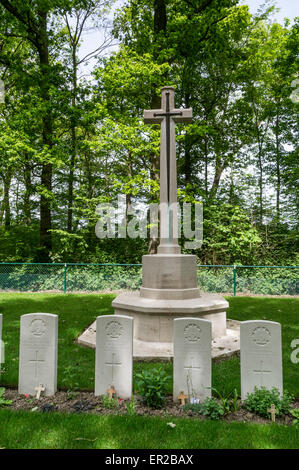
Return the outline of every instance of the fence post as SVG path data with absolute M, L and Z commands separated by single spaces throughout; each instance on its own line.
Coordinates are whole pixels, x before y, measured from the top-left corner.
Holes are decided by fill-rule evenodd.
M 233 267 L 233 274 L 234 290 L 234 296 L 236 296 L 236 268 L 237 268 L 235 264 Z
M 67 263 L 65 263 L 64 266 L 64 294 L 66 293 L 67 287 Z

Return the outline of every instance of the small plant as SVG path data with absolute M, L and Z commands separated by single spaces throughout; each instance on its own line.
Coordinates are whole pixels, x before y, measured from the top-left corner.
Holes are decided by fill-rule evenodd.
M 224 415 L 226 411 L 222 403 L 220 403 L 213 397 L 211 398 L 206 398 L 204 402 L 202 404 L 202 413 L 204 416 L 208 416 L 208 417 L 213 420 L 217 420 L 221 418 L 220 417 Z
M 149 371 L 143 371 L 135 376 L 138 391 L 142 397 L 145 404 L 150 407 L 155 408 L 162 408 L 165 402 L 165 397 L 168 381 L 169 383 L 170 378 L 162 368 L 156 368 Z
M 119 407 L 119 402 L 117 398 L 110 398 L 110 397 L 106 395 L 102 395 L 101 400 L 102 398 L 102 404 L 105 408 L 110 409 L 114 409 Z
M 67 400 L 71 400 L 77 397 L 79 393 L 75 391 L 79 388 L 79 384 L 76 380 L 77 369 L 72 366 L 68 366 L 64 369 L 62 383 L 66 384 L 68 388 L 66 393 L 67 395 Z
M 253 393 L 247 395 L 247 397 L 244 401 L 244 407 L 248 410 L 253 412 L 263 417 L 269 418 L 269 413 L 268 411 L 273 403 L 277 411 L 277 415 L 286 414 L 290 411 L 290 405 L 293 399 L 293 397 L 286 392 L 284 392 L 281 398 L 280 393 L 277 388 L 273 388 L 270 390 L 268 390 L 264 387 L 259 388 L 255 387 Z
M 132 416 L 136 414 L 136 407 L 134 395 L 131 400 L 126 402 L 125 403 L 126 408 L 127 412 L 130 416 Z
M 7 400 L 4 398 L 5 388 L 3 387 L 1 388 L 0 389 L 0 407 L 5 406 L 11 406 L 12 404 L 12 400 Z
M 202 412 L 202 404 L 198 403 L 187 403 L 183 406 L 183 410 L 187 412 L 190 411 L 191 411 L 196 414 L 201 414 Z
M 211 391 L 212 389 L 216 394 L 220 400 L 222 405 L 223 409 L 225 412 L 226 413 L 230 411 L 231 404 L 229 399 L 232 394 L 232 392 L 227 395 L 223 395 L 215 388 L 211 387 Z
M 184 411 L 191 411 L 197 414 L 202 414 L 200 415 L 208 416 L 210 419 L 215 420 L 220 419 L 220 417 L 224 415 L 226 411 L 222 403 L 217 400 L 217 399 L 213 397 L 211 398 L 206 398 L 203 403 L 193 403 L 195 404 L 188 403 L 183 407 Z
M 290 409 L 290 413 L 295 419 L 293 421 L 294 426 L 295 425 L 299 425 L 299 408 L 295 408 L 291 410 Z
M 232 404 L 232 408 L 235 412 L 239 410 L 240 406 L 239 408 L 238 401 L 238 392 L 236 388 L 235 388 L 233 392 Z

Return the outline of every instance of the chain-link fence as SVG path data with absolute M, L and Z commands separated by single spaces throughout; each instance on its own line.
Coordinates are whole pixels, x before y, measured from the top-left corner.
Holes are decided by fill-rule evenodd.
M 142 281 L 142 264 L 91 264 L 59 263 L 0 263 L 0 291 L 43 292 L 47 291 L 64 292 L 91 292 L 125 290 L 135 290 L 140 288 Z M 216 292 L 230 294 L 293 295 L 299 295 L 298 266 L 244 266 L 222 265 L 198 265 L 198 284 L 201 292 Z

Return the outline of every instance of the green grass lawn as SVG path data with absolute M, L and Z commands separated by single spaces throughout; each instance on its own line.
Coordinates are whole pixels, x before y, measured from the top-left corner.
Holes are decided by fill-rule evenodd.
M 75 415 L 29 413 L 0 409 L 0 447 L 13 448 L 259 448 L 299 448 L 298 428 L 278 425 L 266 425 L 204 421 L 170 418 L 178 425 L 173 430 L 165 424 L 171 419 L 142 417 Z M 17 386 L 18 376 L 19 318 L 22 314 L 38 312 L 59 314 L 59 340 L 58 387 L 66 389 L 78 388 L 94 390 L 94 369 L 95 351 L 77 345 L 74 340 L 97 316 L 112 313 L 111 302 L 115 295 L 77 294 L 26 294 L 4 293 L 0 295 L 0 311 L 3 315 L 3 338 L 6 348 L 5 372 L 1 378 L 1 386 Z M 284 388 L 299 398 L 299 364 L 293 364 L 290 359 L 292 339 L 299 338 L 299 300 L 290 298 L 263 298 L 229 297 L 228 317 L 242 321 L 252 319 L 264 319 L 280 322 L 282 327 Z M 240 392 L 240 358 L 234 357 L 213 365 L 213 385 L 220 393 L 225 394 L 236 388 Z M 134 371 L 158 366 L 153 363 L 134 363 Z M 172 376 L 172 363 L 161 363 L 167 371 Z M 172 393 L 172 383 L 170 383 L 168 393 Z
M 299 428 L 272 424 L 266 425 L 209 421 L 200 421 L 196 419 L 182 419 L 171 418 L 171 422 L 176 424 L 175 429 L 168 426 L 169 418 L 133 416 L 103 416 L 53 413 L 45 414 L 5 410 L 1 409 L 0 414 L 0 448 L 45 449 L 189 449 L 268 449 L 299 448 Z

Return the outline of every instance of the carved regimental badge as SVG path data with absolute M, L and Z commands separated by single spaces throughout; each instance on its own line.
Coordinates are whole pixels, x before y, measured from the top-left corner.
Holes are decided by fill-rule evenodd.
M 46 331 L 46 324 L 44 320 L 40 319 L 36 319 L 31 322 L 30 330 L 33 336 L 40 337 L 44 335 Z
M 201 330 L 196 324 L 192 323 L 191 323 L 187 325 L 184 330 L 184 336 L 185 340 L 192 343 L 197 342 L 200 340 L 200 336 Z
M 115 339 L 119 338 L 122 334 L 123 330 L 123 328 L 120 322 L 116 321 L 109 321 L 111 322 L 107 323 L 106 328 L 105 328 L 107 336 L 108 336 L 111 338 Z
M 271 334 L 269 330 L 265 327 L 256 327 L 251 333 L 252 341 L 253 339 L 254 343 L 260 346 L 265 346 L 269 343 L 271 338 Z

